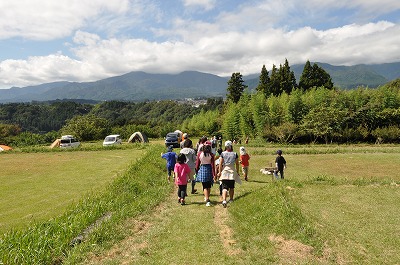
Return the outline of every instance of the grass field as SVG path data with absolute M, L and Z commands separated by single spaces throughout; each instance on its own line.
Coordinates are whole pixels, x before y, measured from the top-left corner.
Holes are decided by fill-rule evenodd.
M 68 206 L 82 198 L 84 194 L 97 190 L 103 189 L 109 183 L 133 161 L 139 157 L 143 150 L 133 149 L 116 149 L 114 150 L 88 151 L 29 153 L 19 153 L 5 154 L 0 157 L 1 172 L 0 177 L 0 234 L 12 228 L 24 227 L 32 221 L 45 220 L 63 213 Z
M 202 193 L 188 196 L 186 206 L 178 205 L 175 192 L 168 195 L 157 206 L 125 220 L 113 227 L 108 226 L 107 231 L 113 234 L 112 241 L 98 231 L 94 240 L 89 239 L 78 247 L 69 250 L 63 259 L 63 264 L 251 264 L 400 264 L 400 254 L 397 249 L 400 243 L 400 146 L 373 146 L 363 145 L 341 146 L 276 146 L 255 144 L 247 149 L 251 156 L 249 181 L 236 186 L 235 201 L 226 208 L 221 207 L 217 186 L 212 187 L 212 207 L 205 207 Z M 259 170 L 275 160 L 274 150 L 283 149 L 288 165 L 285 180 L 275 181 L 268 175 L 262 175 Z M 148 171 L 156 165 L 161 169 L 165 162 L 156 154 L 142 166 Z M 143 191 L 141 196 L 149 201 L 162 194 Z M 90 165 L 85 164 L 79 170 L 81 176 L 90 177 L 85 173 Z M 134 181 L 140 181 L 141 175 L 129 177 Z M 165 172 L 153 178 L 165 179 Z M 122 164 L 112 175 L 124 169 Z M 110 157 L 121 151 L 111 150 Z M 164 183 L 165 187 L 172 188 L 173 184 Z M 100 183 L 98 189 L 107 185 Z M 54 156 L 50 153 L 39 155 Z

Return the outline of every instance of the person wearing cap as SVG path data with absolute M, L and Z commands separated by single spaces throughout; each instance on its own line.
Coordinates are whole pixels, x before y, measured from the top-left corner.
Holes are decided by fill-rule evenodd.
M 161 157 L 165 159 L 166 159 L 166 164 L 168 176 L 167 177 L 168 182 L 172 181 L 171 180 L 171 176 L 174 170 L 175 165 L 176 163 L 177 155 L 174 151 L 173 153 L 173 147 L 171 144 L 168 148 L 166 153 L 161 153 Z
M 241 146 L 240 149 L 240 163 L 242 167 L 242 171 L 245 181 L 248 181 L 248 175 L 249 163 L 250 157 L 248 153 L 246 151 L 244 146 Z
M 275 159 L 275 164 L 277 169 L 277 173 L 279 173 L 281 179 L 284 179 L 284 169 L 286 169 L 286 161 L 284 157 L 282 155 L 282 150 L 277 150 L 276 155 L 277 153 L 276 161 Z
M 239 165 L 238 154 L 235 152 L 233 152 L 232 141 L 225 141 L 225 151 L 221 153 L 220 157 L 219 170 L 218 174 L 219 178 L 222 182 L 222 204 L 224 208 L 227 206 L 227 196 L 229 191 L 229 202 L 233 202 L 234 198 L 234 194 L 235 182 L 241 184 L 240 176 L 238 172 L 239 172 Z

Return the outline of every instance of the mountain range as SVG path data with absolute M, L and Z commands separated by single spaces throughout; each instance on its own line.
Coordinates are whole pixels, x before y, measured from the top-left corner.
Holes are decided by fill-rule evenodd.
M 222 77 L 211 74 L 193 71 L 186 71 L 178 74 L 151 74 L 143 72 L 132 72 L 119 76 L 108 78 L 93 82 L 67 82 L 67 81 L 48 83 L 34 86 L 22 87 L 13 87 L 9 89 L 0 89 L 0 103 L 19 102 L 44 101 L 71 99 L 75 100 L 79 99 L 99 101 L 112 100 L 121 100 L 137 101 L 194 98 L 203 97 L 226 97 L 227 82 L 231 77 Z M 400 62 L 396 63 L 392 63 L 368 65 L 340 66 L 335 66 L 324 63 L 316 63 L 330 74 L 335 86 L 344 89 L 350 89 L 362 86 L 373 88 L 377 87 L 395 79 L 400 78 Z M 259 74 L 253 74 L 242 78 L 252 91 L 258 84 L 259 78 Z M 305 64 L 298 64 L 289 67 L 295 74 L 297 80 L 299 80 Z

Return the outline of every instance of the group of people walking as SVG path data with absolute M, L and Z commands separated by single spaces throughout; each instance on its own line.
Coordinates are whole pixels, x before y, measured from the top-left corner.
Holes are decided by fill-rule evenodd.
M 240 175 L 240 166 L 242 169 L 243 179 L 248 182 L 248 174 L 250 157 L 244 146 L 240 146 L 240 155 L 233 151 L 233 141 L 225 141 L 222 146 L 222 139 L 214 136 L 210 141 L 204 135 L 198 142 L 194 148 L 192 140 L 189 139 L 187 134 L 185 133 L 180 144 L 180 150 L 179 154 L 174 152 L 172 146 L 169 146 L 167 152 L 160 155 L 167 160 L 168 181 L 170 181 L 173 174 L 174 181 L 178 188 L 178 202 L 185 206 L 185 198 L 187 195 L 187 185 L 191 182 L 191 194 L 197 193 L 195 187 L 196 183 L 201 183 L 204 195 L 204 199 L 206 206 L 211 206 L 210 195 L 212 186 L 219 181 L 220 193 L 222 201 L 222 206 L 226 208 L 228 203 L 233 202 L 236 183 L 241 184 L 242 182 Z M 273 173 L 278 179 L 278 173 L 281 179 L 285 178 L 283 172 L 286 167 L 286 161 L 282 155 L 282 151 L 278 149 L 275 163 L 277 171 Z
M 240 157 L 233 149 L 233 145 L 232 141 L 225 141 L 223 147 L 221 138 L 218 139 L 214 136 L 210 141 L 204 136 L 200 138 L 195 149 L 192 141 L 189 139 L 187 134 L 183 134 L 183 137 L 179 154 L 173 152 L 172 146 L 168 147 L 168 151 L 161 156 L 167 160 L 168 181 L 170 181 L 173 173 L 175 183 L 178 187 L 178 202 L 184 205 L 187 192 L 187 185 L 191 182 L 191 194 L 198 192 L 195 188 L 196 183 L 201 183 L 204 195 L 205 206 L 211 206 L 210 195 L 212 186 L 219 181 L 220 187 L 220 194 L 222 198 L 222 204 L 225 208 L 228 202 L 232 202 L 234 199 L 235 182 L 241 184 L 241 180 L 239 170 L 241 164 L 244 177 L 244 180 L 248 181 L 248 170 L 250 157 L 246 152 L 245 147 L 240 147 Z

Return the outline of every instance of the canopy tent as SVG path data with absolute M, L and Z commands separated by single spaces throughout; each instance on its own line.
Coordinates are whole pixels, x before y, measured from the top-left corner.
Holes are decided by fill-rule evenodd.
M 12 148 L 6 145 L 0 145 L 0 152 L 3 151 L 12 150 Z
M 128 143 L 133 142 L 140 142 L 147 143 L 149 142 L 147 137 L 144 133 L 140 132 L 136 132 L 134 133 L 129 137 L 128 142 Z

